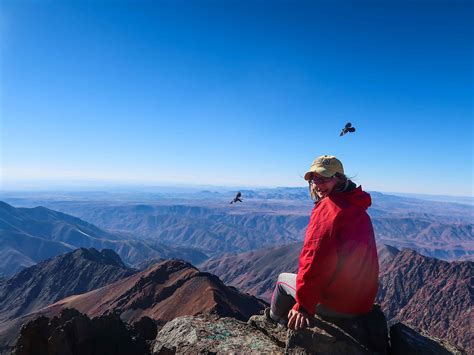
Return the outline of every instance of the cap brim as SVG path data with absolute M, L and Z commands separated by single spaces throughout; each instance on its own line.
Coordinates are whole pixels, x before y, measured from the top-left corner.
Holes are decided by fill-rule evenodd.
M 335 175 L 326 169 L 322 167 L 311 167 L 309 171 L 305 173 L 304 178 L 307 182 L 308 181 L 311 179 L 311 175 L 314 173 L 316 173 L 323 176 L 324 177 L 331 177 Z

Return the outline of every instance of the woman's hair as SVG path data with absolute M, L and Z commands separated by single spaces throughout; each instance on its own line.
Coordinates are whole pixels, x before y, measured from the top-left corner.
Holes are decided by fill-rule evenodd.
M 344 174 L 339 173 L 335 173 L 334 178 L 336 178 L 337 179 L 336 184 L 334 188 L 335 191 L 340 191 L 344 190 L 347 186 L 347 185 L 349 178 Z M 321 197 L 318 193 L 316 187 L 316 185 L 312 183 L 312 179 L 308 180 L 309 186 L 309 192 L 312 200 L 316 203 L 321 199 Z
M 321 198 L 321 197 L 317 192 L 316 187 L 317 186 L 310 181 L 309 179 L 308 184 L 310 196 L 314 203 L 317 203 Z
M 334 187 L 335 191 L 340 191 L 344 190 L 347 186 L 348 177 L 344 174 L 339 173 L 335 173 L 334 177 L 338 180 L 337 181 L 335 188 Z

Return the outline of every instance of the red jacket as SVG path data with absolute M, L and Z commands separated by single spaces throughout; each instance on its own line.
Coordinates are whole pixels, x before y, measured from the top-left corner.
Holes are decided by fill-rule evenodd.
M 337 312 L 353 314 L 361 314 L 369 312 L 372 308 L 376 295 L 378 286 L 378 259 L 372 223 L 366 211 L 371 204 L 371 196 L 360 187 L 348 192 L 332 193 L 317 203 L 312 212 L 306 234 L 303 248 L 299 260 L 299 267 L 296 283 L 296 303 L 293 309 L 305 311 L 311 315 L 315 313 L 316 305 L 320 303 Z

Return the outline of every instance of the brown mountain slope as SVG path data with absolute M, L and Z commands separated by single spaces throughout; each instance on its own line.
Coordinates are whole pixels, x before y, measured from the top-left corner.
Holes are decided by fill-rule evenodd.
M 276 247 L 227 256 L 211 259 L 200 265 L 201 269 L 209 272 L 218 276 L 222 279 L 224 283 L 234 286 L 269 302 L 278 275 L 283 272 L 296 272 L 298 268 L 298 259 L 302 246 L 302 242 L 298 242 L 280 247 Z
M 136 271 L 125 266 L 118 255 L 111 250 L 104 249 L 100 252 L 93 248 L 87 249 L 82 248 L 69 253 L 55 257 L 23 270 L 0 284 L 0 323 L 37 310 L 71 295 L 84 293 L 132 275 Z
M 423 256 L 411 250 L 405 249 L 398 253 L 393 259 L 391 263 L 381 270 L 378 299 L 388 319 L 401 320 L 414 326 L 428 330 L 430 334 L 447 340 L 462 347 L 471 352 L 474 350 L 471 340 L 469 323 L 472 294 L 470 282 L 473 272 L 473 262 L 448 262 Z
M 224 316 L 232 316 L 238 319 L 245 320 L 263 308 L 264 304 L 254 297 L 246 295 L 224 285 L 216 276 L 201 272 L 190 264 L 183 261 L 169 260 L 153 266 L 142 272 L 99 289 L 81 295 L 69 297 L 54 304 L 43 311 L 49 314 L 56 314 L 61 308 L 74 308 L 91 316 L 96 316 L 112 311 L 121 313 L 123 319 L 130 322 L 138 320 L 145 315 L 156 320 L 168 321 L 178 316 L 185 315 L 193 315 L 206 312 L 218 314 Z

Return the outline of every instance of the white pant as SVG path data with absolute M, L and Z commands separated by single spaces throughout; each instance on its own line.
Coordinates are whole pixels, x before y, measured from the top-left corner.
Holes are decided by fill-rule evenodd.
M 272 295 L 270 313 L 271 318 L 277 322 L 284 323 L 286 324 L 287 320 L 287 315 L 296 302 L 296 274 L 290 273 L 283 273 L 279 275 L 274 291 Z M 319 303 L 316 307 L 316 313 L 324 317 L 343 318 L 352 318 L 359 315 L 348 314 L 337 312 Z

